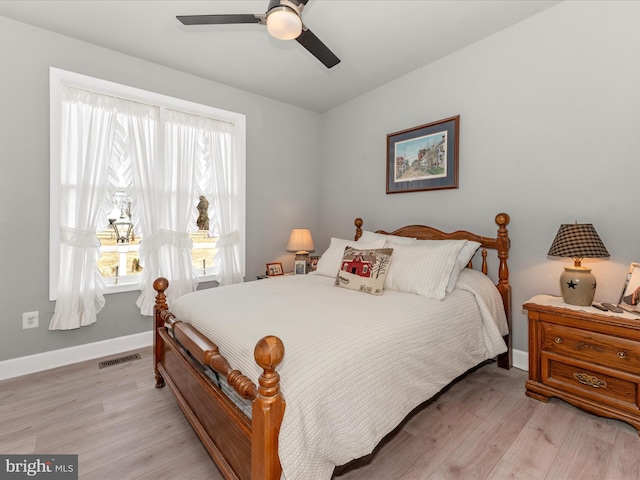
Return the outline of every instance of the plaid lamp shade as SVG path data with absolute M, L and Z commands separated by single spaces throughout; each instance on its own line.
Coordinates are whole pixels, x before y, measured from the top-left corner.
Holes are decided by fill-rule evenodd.
M 552 256 L 580 258 L 601 258 L 610 256 L 599 236 L 595 230 L 592 224 L 579 224 L 562 224 L 559 229 L 547 255 Z

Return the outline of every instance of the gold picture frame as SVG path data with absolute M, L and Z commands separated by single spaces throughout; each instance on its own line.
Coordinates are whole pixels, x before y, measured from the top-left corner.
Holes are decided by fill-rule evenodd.
M 281 262 L 273 262 L 271 263 L 267 263 L 266 266 L 266 272 L 267 276 L 271 277 L 272 276 L 279 276 L 284 275 L 283 267 Z

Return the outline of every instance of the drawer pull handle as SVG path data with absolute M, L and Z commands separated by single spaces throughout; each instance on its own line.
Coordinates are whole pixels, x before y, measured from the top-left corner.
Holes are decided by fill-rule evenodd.
M 555 340 L 554 338 L 555 343 L 560 344 L 564 341 L 563 340 L 561 337 L 555 337 Z
M 619 358 L 623 359 L 627 358 L 627 356 L 626 352 L 622 351 L 619 351 L 617 354 Z
M 574 373 L 574 378 L 583 384 L 596 388 L 607 387 L 606 381 L 600 379 L 594 376 L 583 373 Z

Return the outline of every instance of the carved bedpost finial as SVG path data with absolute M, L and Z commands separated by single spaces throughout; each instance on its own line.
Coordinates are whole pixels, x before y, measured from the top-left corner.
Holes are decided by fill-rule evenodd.
M 167 279 L 163 277 L 159 277 L 154 281 L 153 286 L 154 290 L 158 293 L 155 298 L 155 306 L 157 310 L 167 310 L 168 308 L 166 301 L 166 297 L 165 292 L 168 289 L 169 283 Z
M 284 357 L 284 346 L 281 340 L 275 336 L 266 336 L 257 342 L 254 352 L 254 357 L 258 365 L 263 369 L 263 373 L 259 376 L 259 392 L 262 396 L 269 397 L 273 397 L 278 393 L 280 388 L 279 381 L 279 375 L 275 369 L 282 361 Z
M 496 215 L 495 221 L 500 227 L 504 227 L 506 232 L 506 227 L 509 223 L 510 222 L 510 218 L 508 214 L 504 213 L 500 213 Z
M 279 375 L 275 370 L 284 357 L 284 345 L 278 337 L 272 336 L 265 336 L 255 345 L 254 358 L 263 371 L 258 380 L 259 385 L 258 389 L 259 395 L 252 403 L 252 461 L 251 478 L 269 480 L 276 480 L 281 478 L 281 467 L 278 455 L 278 436 L 284 413 L 286 403 L 283 396 L 280 392 Z
M 356 227 L 356 233 L 354 239 L 357 241 L 362 235 L 362 231 L 363 221 L 361 218 L 357 218 L 354 220 L 354 224 Z

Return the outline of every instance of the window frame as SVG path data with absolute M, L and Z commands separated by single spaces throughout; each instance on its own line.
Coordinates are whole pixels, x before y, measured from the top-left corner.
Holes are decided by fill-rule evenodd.
M 59 217 L 60 191 L 61 90 L 63 85 L 80 88 L 156 106 L 161 109 L 161 119 L 166 108 L 229 122 L 235 124 L 235 159 L 240 181 L 238 198 L 240 249 L 239 257 L 242 277 L 245 277 L 246 257 L 246 115 L 221 109 L 93 77 L 68 71 L 50 66 L 50 226 L 49 251 L 49 300 L 55 301 L 57 297 L 60 268 L 60 221 Z M 140 276 L 122 276 L 117 284 L 107 285 L 104 294 L 138 290 Z M 202 274 L 202 269 L 195 269 L 200 282 L 220 279 L 217 273 Z

